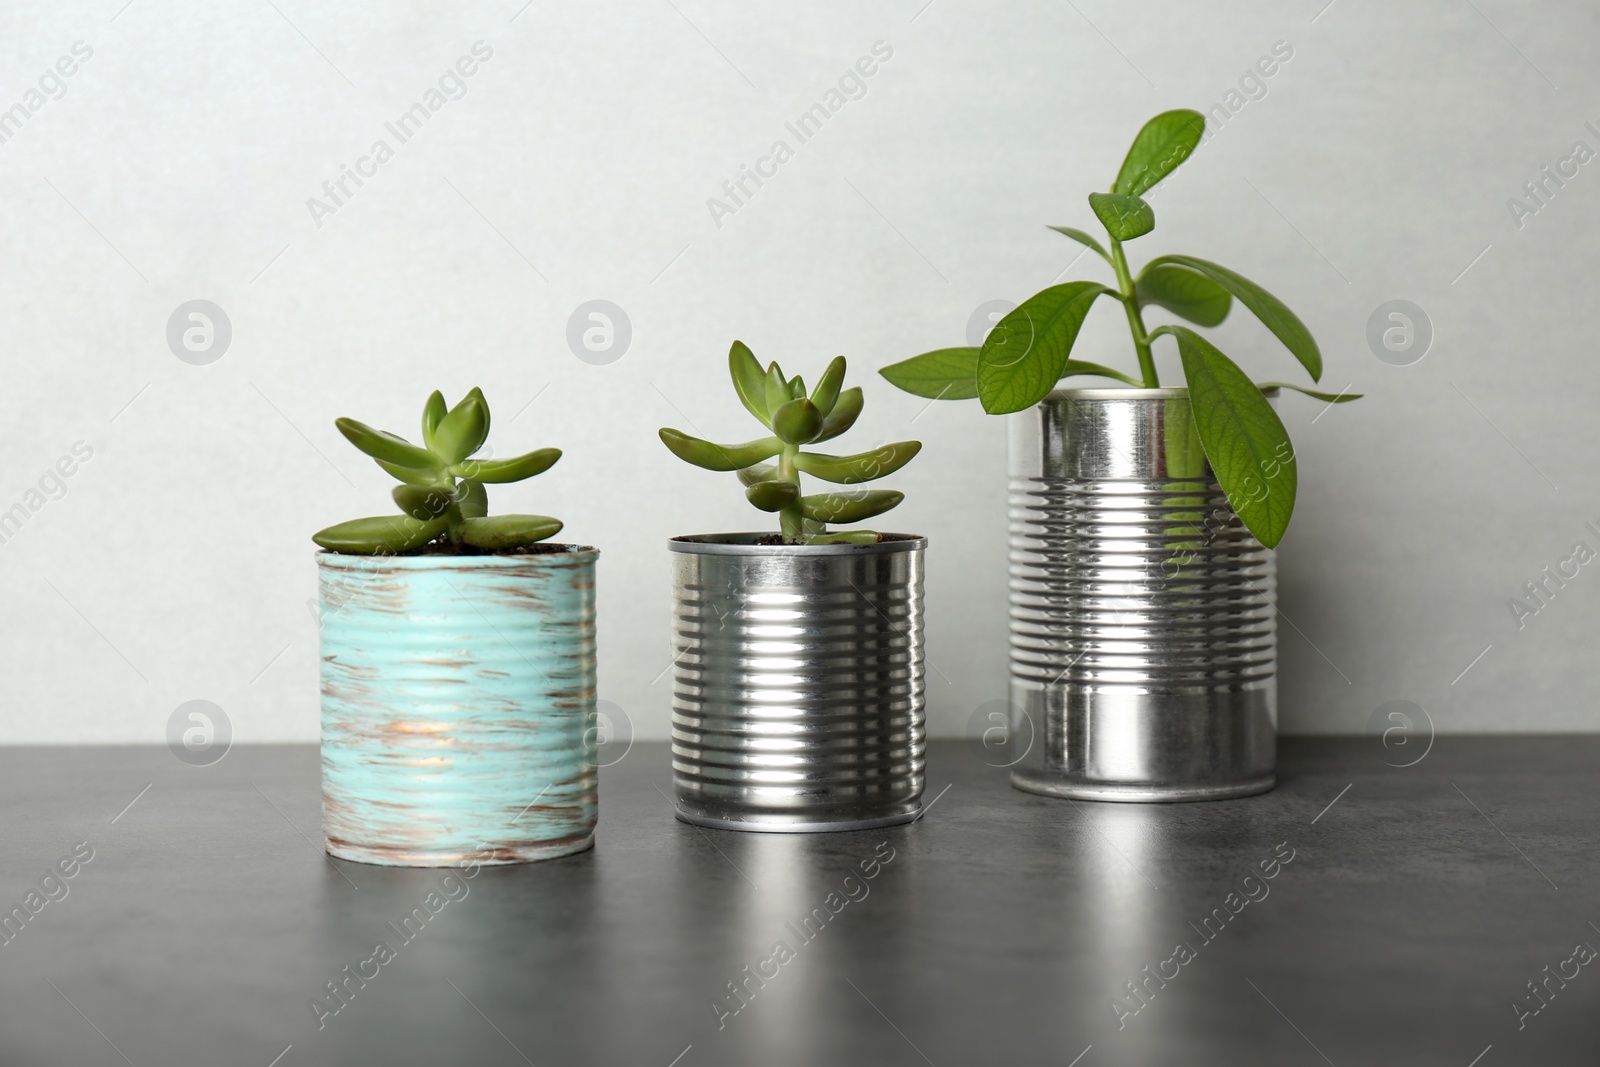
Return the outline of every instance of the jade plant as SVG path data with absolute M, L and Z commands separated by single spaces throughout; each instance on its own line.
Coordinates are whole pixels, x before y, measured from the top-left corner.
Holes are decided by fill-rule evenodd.
M 747 345 L 735 340 L 729 352 L 729 369 L 735 391 L 745 407 L 771 434 L 742 444 L 721 445 L 665 427 L 659 431 L 662 442 L 679 458 L 705 469 L 722 472 L 737 471 L 750 503 L 762 511 L 777 514 L 783 544 L 871 543 L 880 539 L 876 531 L 829 531 L 829 523 L 856 523 L 883 513 L 899 504 L 904 494 L 894 490 L 860 490 L 802 494 L 800 474 L 839 484 L 856 484 L 875 480 L 899 470 L 920 451 L 920 441 L 890 443 L 859 454 L 840 456 L 803 450 L 808 446 L 838 437 L 851 428 L 864 406 L 861 387 L 842 388 L 847 362 L 841 355 L 830 362 L 808 395 L 803 377 L 786 378 L 778 363 L 772 361 L 764 371 Z
M 480 389 L 474 387 L 454 408 L 447 408 L 443 394 L 436 390 L 428 399 L 422 415 L 422 446 L 349 418 L 337 418 L 336 427 L 354 445 L 400 482 L 391 493 L 402 514 L 355 519 L 320 530 L 312 539 L 323 548 L 346 554 L 398 554 L 422 550 L 461 554 L 514 551 L 549 538 L 563 527 L 559 520 L 545 516 L 512 514 L 488 516 L 486 484 L 518 482 L 544 472 L 562 456 L 560 449 L 546 448 L 504 459 L 470 459 L 484 444 L 490 427 L 490 409 Z
M 1321 379 L 1323 358 L 1308 328 L 1287 306 L 1260 286 L 1229 268 L 1189 255 L 1163 255 L 1149 260 L 1137 275 L 1131 273 L 1123 244 L 1149 234 L 1156 224 L 1153 209 L 1143 197 L 1194 152 L 1204 132 L 1204 116 L 1193 110 L 1172 110 L 1153 117 L 1138 133 L 1109 192 L 1089 193 L 1088 206 L 1109 236 L 1107 246 L 1085 230 L 1067 226 L 1049 227 L 1094 252 L 1114 275 L 1115 287 L 1089 280 L 1054 285 L 1027 299 L 997 323 L 979 347 L 937 349 L 881 369 L 883 376 L 904 391 L 934 399 L 977 399 L 991 415 L 1021 411 L 1043 400 L 1061 379 L 1078 375 L 1111 378 L 1135 387 L 1160 388 L 1152 345 L 1164 335 L 1176 342 L 1200 443 L 1220 485 L 1243 523 L 1264 546 L 1276 547 L 1290 521 L 1297 485 L 1293 451 L 1284 427 L 1263 390 L 1291 389 L 1330 403 L 1358 399 L 1357 395 L 1324 393 L 1286 382 L 1254 383 L 1231 359 L 1193 329 L 1176 323 L 1147 328 L 1144 313 L 1154 305 L 1200 327 L 1218 326 L 1227 316 L 1235 298 L 1257 317 L 1302 365 L 1314 383 Z M 1103 295 L 1123 305 L 1139 370 L 1137 376 L 1070 356 L 1090 307 Z

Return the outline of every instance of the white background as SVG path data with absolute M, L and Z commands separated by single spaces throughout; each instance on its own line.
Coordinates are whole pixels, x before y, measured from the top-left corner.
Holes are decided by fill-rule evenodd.
M 1577 4 L 1305 2 L 720 4 L 707 2 L 401 4 L 38 0 L 0 11 L 0 109 L 17 102 L 79 40 L 94 54 L 1 148 L 0 511 L 14 506 L 81 439 L 94 454 L 0 549 L 0 742 L 161 741 L 173 708 L 200 697 L 226 708 L 239 741 L 314 741 L 318 731 L 312 530 L 344 518 L 387 512 L 390 481 L 339 437 L 331 421 L 344 413 L 411 435 L 426 393 L 484 387 L 497 416 L 491 442 L 501 454 L 557 444 L 567 456 L 546 476 L 492 493 L 495 508 L 562 516 L 568 539 L 600 546 L 601 696 L 626 710 L 642 738 L 668 732 L 668 536 L 765 525 L 732 479 L 682 465 L 654 437 L 663 424 L 737 441 L 755 435 L 722 370 L 733 337 L 811 380 L 833 354 L 847 354 L 868 409 L 845 445 L 919 436 L 924 454 L 888 484 L 909 494 L 884 528 L 927 533 L 931 731 L 959 736 L 975 706 L 1005 695 L 1004 426 L 969 403 L 932 406 L 891 389 L 873 370 L 926 349 L 962 344 L 975 307 L 1103 270 L 1045 224 L 1092 225 L 1084 194 L 1108 187 L 1133 132 L 1159 109 L 1216 105 L 1280 39 L 1294 54 L 1152 200 L 1159 225 L 1130 255 L 1182 251 L 1218 260 L 1264 283 L 1296 308 L 1323 344 L 1327 386 L 1369 394 L 1340 409 L 1290 396 L 1279 407 L 1299 450 L 1300 507 L 1281 551 L 1281 717 L 1286 732 L 1360 732 L 1383 701 L 1415 700 L 1444 731 L 1591 730 L 1600 566 L 1585 567 L 1520 629 L 1507 600 L 1600 526 L 1593 312 L 1600 164 L 1584 168 L 1518 229 L 1506 201 L 1580 139 L 1600 150 L 1595 50 L 1600 9 Z M 1426 359 L 1405 368 L 1379 362 L 1365 340 L 1369 315 L 1396 297 L 1420 304 L 1437 334 Z M 180 362 L 164 337 L 173 309 L 195 298 L 217 302 L 232 321 L 232 346 L 207 367 Z M 568 316 L 596 297 L 626 309 L 634 339 L 620 362 L 592 367 L 567 347 Z M 494 55 L 407 145 L 383 129 L 480 39 Z M 804 146 L 784 129 L 881 40 L 894 55 Z M 1253 374 L 1295 379 L 1294 363 L 1242 309 L 1213 337 Z M 382 137 L 397 154 L 319 228 L 306 202 Z M 781 137 L 796 155 L 718 227 L 706 202 Z M 1084 357 L 1132 367 L 1121 316 L 1103 305 L 1080 343 Z

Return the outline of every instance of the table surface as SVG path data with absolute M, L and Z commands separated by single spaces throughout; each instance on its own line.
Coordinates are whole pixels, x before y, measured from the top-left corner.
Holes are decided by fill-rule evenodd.
M 475 873 L 382 868 L 328 859 L 319 848 L 318 758 L 314 746 L 237 747 L 212 767 L 186 767 L 164 748 L 0 748 L 3 837 L 0 906 L 36 909 L 0 948 L 0 1062 L 9 1065 L 603 1064 L 654 1065 L 1258 1064 L 1555 1065 L 1600 1063 L 1600 967 L 1580 962 L 1600 941 L 1595 831 L 1600 822 L 1600 737 L 1440 738 L 1420 763 L 1404 768 L 1373 739 L 1285 739 L 1279 788 L 1263 797 L 1201 804 L 1126 805 L 1063 801 L 1019 793 L 961 741 L 930 745 L 928 815 L 913 825 L 856 833 L 790 836 L 702 830 L 673 820 L 667 746 L 641 743 L 603 773 L 598 847 L 574 858 Z M 69 878 L 46 878 L 75 848 L 93 856 Z M 336 978 L 351 992 L 313 1007 Z

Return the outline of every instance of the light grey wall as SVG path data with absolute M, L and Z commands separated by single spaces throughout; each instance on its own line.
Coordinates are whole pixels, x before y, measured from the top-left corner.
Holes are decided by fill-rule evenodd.
M 930 713 L 935 734 L 960 734 L 973 707 L 1004 694 L 1004 427 L 969 404 L 925 406 L 869 373 L 893 360 L 961 340 L 977 307 L 1096 269 L 1045 223 L 1088 225 L 1084 193 L 1107 186 L 1135 129 L 1158 109 L 1234 103 L 1238 111 L 1153 200 L 1159 225 L 1133 252 L 1187 251 L 1228 263 L 1284 296 L 1322 340 L 1329 385 L 1369 394 L 1341 409 L 1290 396 L 1280 407 L 1300 452 L 1300 509 L 1281 552 L 1283 725 L 1290 732 L 1359 732 L 1385 700 L 1412 700 L 1452 731 L 1591 729 L 1600 564 L 1584 567 L 1520 626 L 1507 601 L 1581 542 L 1600 551 L 1593 313 L 1600 164 L 1585 165 L 1519 226 L 1507 202 L 1579 142 L 1600 150 L 1595 6 L 1436 2 L 980 3 L 969 0 L 763 4 L 672 2 L 403 4 L 25 0 L 0 10 L 0 106 L 40 104 L 0 147 L 0 265 L 5 313 L 0 390 L 0 511 L 22 504 L 26 521 L 0 545 L 0 741 L 160 741 L 174 707 L 200 697 L 226 709 L 238 740 L 311 740 L 318 736 L 311 530 L 388 507 L 388 481 L 335 433 L 340 413 L 410 432 L 427 391 L 487 390 L 501 451 L 559 444 L 568 455 L 549 475 L 496 494 L 498 506 L 564 516 L 570 538 L 601 545 L 601 691 L 653 739 L 667 732 L 667 536 L 756 525 L 733 479 L 684 467 L 655 441 L 662 424 L 740 440 L 751 431 L 721 371 L 732 337 L 810 376 L 843 352 L 869 395 L 856 443 L 920 436 L 924 455 L 891 483 L 909 494 L 891 527 L 929 533 Z M 1395 298 L 1421 306 L 1435 335 L 1426 357 L 1408 367 L 1381 363 L 1367 341 L 1369 316 Z M 167 319 L 190 299 L 214 301 L 232 324 L 229 349 L 209 366 L 182 363 L 168 347 Z M 624 308 L 633 337 L 620 361 L 590 366 L 568 349 L 568 317 L 592 298 Z M 494 53 L 408 144 L 384 129 L 480 40 Z M 785 129 L 879 43 L 893 54 L 806 144 Z M 1216 336 L 1253 374 L 1293 378 L 1295 365 L 1243 311 Z M 315 219 L 306 202 L 383 138 L 395 153 L 333 213 Z M 715 219 L 707 201 L 782 139 L 794 154 L 732 213 Z M 1083 337 L 1084 356 L 1129 365 L 1121 324 L 1107 306 Z M 1281 40 L 1293 57 L 1229 101 L 1244 75 Z M 79 442 L 93 453 L 60 485 L 43 476 Z M 44 75 L 81 40 L 93 54 L 58 84 Z

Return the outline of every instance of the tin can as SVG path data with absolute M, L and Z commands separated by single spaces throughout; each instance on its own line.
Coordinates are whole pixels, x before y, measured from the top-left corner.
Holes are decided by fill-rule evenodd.
M 323 815 L 327 851 L 336 857 L 371 863 L 406 866 L 517 863 L 566 855 L 592 847 L 598 809 L 595 730 L 596 654 L 594 597 L 595 549 L 553 544 L 544 552 L 497 555 L 364 556 L 319 552 Z
M 1064 797 L 1121 801 L 1180 801 L 1236 797 L 1270 790 L 1275 782 L 1276 702 L 1275 558 L 1241 523 L 1204 458 L 1185 389 L 1061 389 L 1034 408 L 1011 417 L 1010 432 L 1010 639 L 1012 783 L 1021 790 Z
M 674 588 L 672 753 L 679 819 L 700 825 L 752 831 L 805 832 L 865 829 L 912 821 L 920 814 L 925 772 L 923 572 L 925 538 L 891 534 L 872 544 L 794 545 L 765 543 L 767 534 L 725 534 L 671 540 Z

